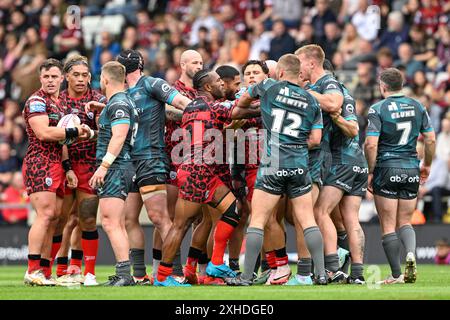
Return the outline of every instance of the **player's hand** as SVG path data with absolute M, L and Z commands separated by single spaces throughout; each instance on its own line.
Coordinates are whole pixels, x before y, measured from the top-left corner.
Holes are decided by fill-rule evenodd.
M 331 113 L 330 114 L 331 117 L 333 121 L 337 121 L 339 118 L 341 114 L 342 110 L 341 107 L 338 111 Z
M 373 173 L 369 173 L 368 178 L 368 186 L 367 190 L 371 193 L 373 194 Z
M 66 172 L 67 185 L 70 189 L 74 189 L 77 187 L 78 183 L 78 179 L 73 170 L 70 170 Z
M 106 105 L 106 104 L 96 101 L 91 101 L 87 103 L 86 103 L 84 107 L 85 111 L 86 114 L 90 112 L 95 112 L 93 111 L 101 112 Z
M 426 181 L 430 173 L 430 166 L 428 166 L 422 165 L 420 168 L 420 184 L 423 185 Z
M 224 127 L 224 129 L 231 129 L 235 130 L 241 128 L 247 121 L 247 119 L 241 119 L 237 120 L 232 120 L 232 122 Z
M 90 139 L 91 135 L 91 129 L 85 124 L 84 124 L 75 127 L 78 129 L 78 139 L 81 140 L 85 140 Z
M 251 103 L 249 107 L 253 109 L 257 109 L 260 108 L 260 101 L 258 100 L 256 100 L 252 102 Z
M 104 182 L 104 179 L 107 173 L 107 169 L 105 167 L 102 166 L 98 167 L 96 171 L 89 181 L 90 188 L 97 189 L 103 186 Z

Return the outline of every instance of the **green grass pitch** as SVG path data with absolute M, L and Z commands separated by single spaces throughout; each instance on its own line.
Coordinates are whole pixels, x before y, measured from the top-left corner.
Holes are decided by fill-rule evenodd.
M 418 278 L 416 284 L 410 284 L 383 286 L 367 285 L 362 286 L 338 284 L 323 286 L 300 287 L 296 286 L 264 286 L 242 287 L 196 286 L 188 288 L 165 288 L 148 286 L 144 287 L 124 287 L 120 288 L 102 287 L 77 287 L 73 288 L 57 287 L 28 287 L 23 284 L 23 277 L 26 266 L 6 266 L 0 267 L 0 300 L 32 300 L 36 299 L 49 300 L 142 300 L 208 300 L 212 299 L 225 300 L 270 300 L 347 299 L 393 300 L 404 299 L 450 299 L 450 266 L 418 265 Z M 366 280 L 386 277 L 390 271 L 387 265 L 380 266 L 366 266 Z M 103 282 L 113 273 L 114 268 L 110 266 L 98 266 L 97 271 L 98 281 Z M 295 266 L 292 266 L 293 272 L 295 272 Z

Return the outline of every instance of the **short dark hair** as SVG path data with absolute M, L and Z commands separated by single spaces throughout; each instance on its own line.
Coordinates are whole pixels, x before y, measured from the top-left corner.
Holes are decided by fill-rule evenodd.
M 202 70 L 201 70 L 196 73 L 195 74 L 193 78 L 193 86 L 195 90 L 199 90 L 199 89 L 203 88 L 204 84 L 208 81 L 209 77 L 210 70 L 204 69 Z
M 403 85 L 403 76 L 401 72 L 398 69 L 394 68 L 389 68 L 381 72 L 380 77 L 380 81 L 384 83 L 387 87 L 387 90 L 391 92 L 399 91 L 402 89 Z
M 57 67 L 61 72 L 62 74 L 63 70 L 63 65 L 60 61 L 53 58 L 50 58 L 46 60 L 39 66 L 39 73 L 41 73 L 43 69 L 44 70 L 46 71 L 53 67 Z
M 263 72 L 268 75 L 269 73 L 269 69 L 267 65 L 264 61 L 258 60 L 249 60 L 243 65 L 242 70 L 242 74 L 244 74 L 246 69 L 249 65 L 259 65 L 262 69 Z
M 222 80 L 233 80 L 236 76 L 240 76 L 240 75 L 239 71 L 235 68 L 231 66 L 227 65 L 224 65 L 217 68 L 216 71 L 219 75 Z

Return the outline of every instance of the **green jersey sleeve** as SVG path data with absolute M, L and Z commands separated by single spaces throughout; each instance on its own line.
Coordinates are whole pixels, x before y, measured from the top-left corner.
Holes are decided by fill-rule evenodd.
M 159 101 L 166 103 L 171 104 L 176 95 L 180 92 L 172 87 L 163 79 L 150 77 L 146 77 L 144 84 L 146 90 L 150 96 Z

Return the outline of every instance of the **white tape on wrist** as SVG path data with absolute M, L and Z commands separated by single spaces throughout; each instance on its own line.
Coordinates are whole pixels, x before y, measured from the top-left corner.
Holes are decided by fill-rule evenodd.
M 95 134 L 94 130 L 90 129 L 90 138 L 88 139 L 90 139 L 94 138 Z
M 104 162 L 110 165 L 115 161 L 116 157 L 116 156 L 109 152 L 108 151 L 104 157 L 103 156 L 102 162 Z

